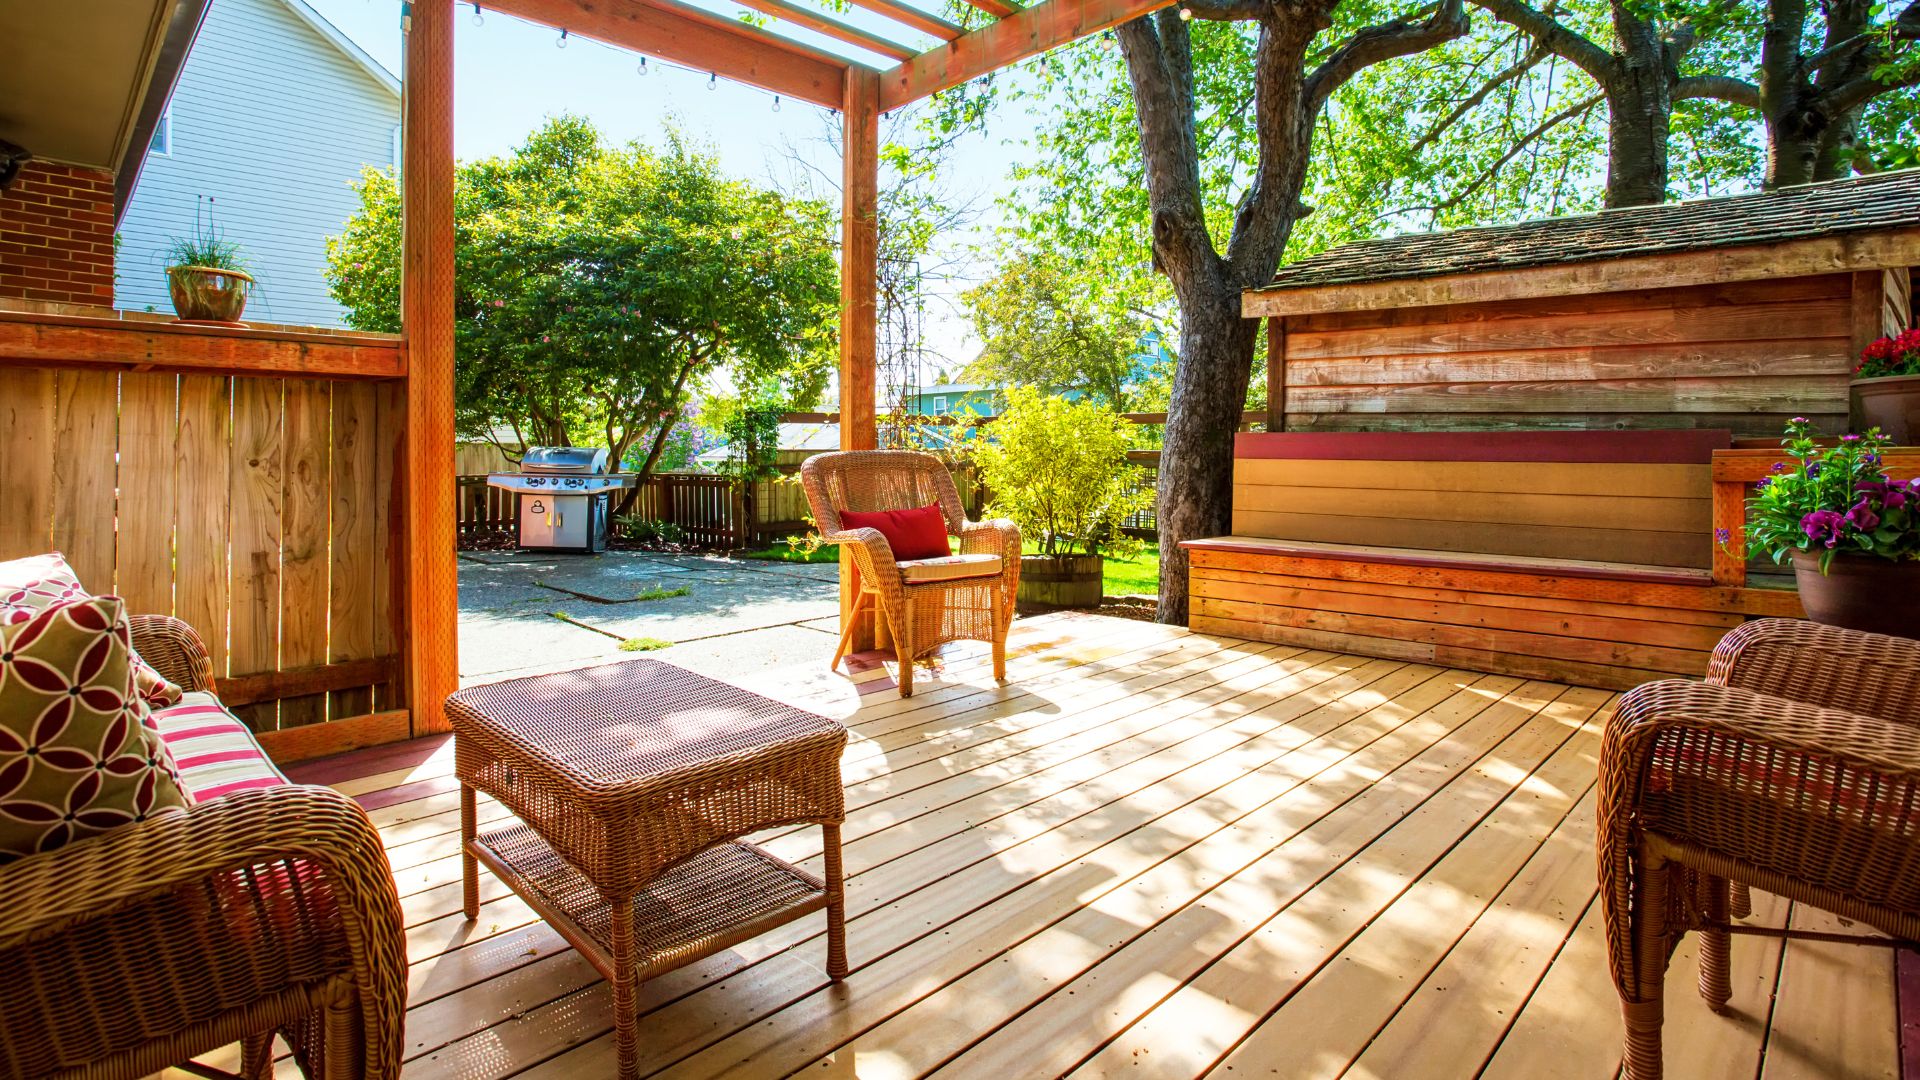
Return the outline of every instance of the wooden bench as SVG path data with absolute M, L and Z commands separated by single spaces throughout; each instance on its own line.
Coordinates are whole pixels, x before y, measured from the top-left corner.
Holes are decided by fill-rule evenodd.
M 1548 432 L 1284 433 L 1237 435 L 1232 536 L 1189 541 L 1190 624 L 1194 630 L 1616 689 L 1664 677 L 1701 675 L 1719 637 L 1751 616 L 1800 614 L 1794 594 L 1715 582 L 1713 455 L 1732 444 L 1727 431 Z

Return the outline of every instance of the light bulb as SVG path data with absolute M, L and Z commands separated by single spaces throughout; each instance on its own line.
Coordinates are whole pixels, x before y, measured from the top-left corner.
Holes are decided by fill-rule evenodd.
M 716 90 L 717 86 L 717 73 L 710 73 L 710 77 L 708 87 L 710 91 Z
M 639 60 L 637 71 L 640 76 L 646 76 L 648 72 L 647 60 L 643 55 Z
M 568 36 L 568 30 L 563 28 L 559 36 L 556 41 L 556 48 L 563 49 L 567 48 Z
M 773 100 L 772 109 L 773 112 L 777 113 L 781 111 L 781 100 L 779 96 L 775 95 Z
M 471 19 L 472 25 L 478 27 L 484 25 L 484 18 L 481 6 L 478 2 L 472 4 L 473 10 L 473 14 Z
M 1190 21 L 1193 17 L 1193 13 L 1191 9 L 1183 6 L 1179 11 L 1179 18 L 1183 21 Z

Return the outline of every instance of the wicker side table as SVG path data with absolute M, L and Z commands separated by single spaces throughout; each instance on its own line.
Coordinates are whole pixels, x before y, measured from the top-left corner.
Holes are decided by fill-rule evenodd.
M 838 764 L 848 736 L 842 725 L 658 661 L 637 660 L 471 688 L 449 698 L 446 711 L 456 734 L 456 771 L 461 782 L 465 915 L 478 916 L 478 864 L 485 863 L 601 972 L 613 986 L 616 1043 L 621 1077 L 637 1074 L 637 987 L 643 981 L 818 910 L 828 912 L 828 974 L 837 981 L 847 973 L 839 831 L 845 806 Z M 737 838 L 767 828 L 796 823 L 819 823 L 824 831 L 824 880 Z M 475 791 L 497 798 L 519 817 L 483 834 L 476 829 Z

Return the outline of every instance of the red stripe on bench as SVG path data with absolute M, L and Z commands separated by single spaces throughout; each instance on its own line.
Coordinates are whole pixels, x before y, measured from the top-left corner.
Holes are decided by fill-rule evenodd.
M 1709 587 L 1712 583 L 1711 571 L 1703 569 L 1652 567 L 1605 566 L 1539 559 L 1512 562 L 1496 555 L 1418 551 L 1410 549 L 1403 552 L 1370 547 L 1360 551 L 1335 545 L 1292 545 L 1283 539 L 1255 544 L 1211 537 L 1181 542 L 1181 548 L 1342 561 L 1524 574 L 1539 577 L 1576 578 Z
M 1713 450 L 1731 448 L 1733 435 L 1726 429 L 1650 431 L 1397 432 L 1313 432 L 1237 433 L 1234 457 L 1245 459 L 1535 462 L 1582 463 L 1710 464 Z

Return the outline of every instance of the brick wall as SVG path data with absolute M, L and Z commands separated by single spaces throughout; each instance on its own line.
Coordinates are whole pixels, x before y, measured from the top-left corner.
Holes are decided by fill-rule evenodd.
M 75 304 L 111 306 L 113 302 L 113 179 L 109 172 L 31 160 L 7 190 L 0 193 L 0 298 Z

